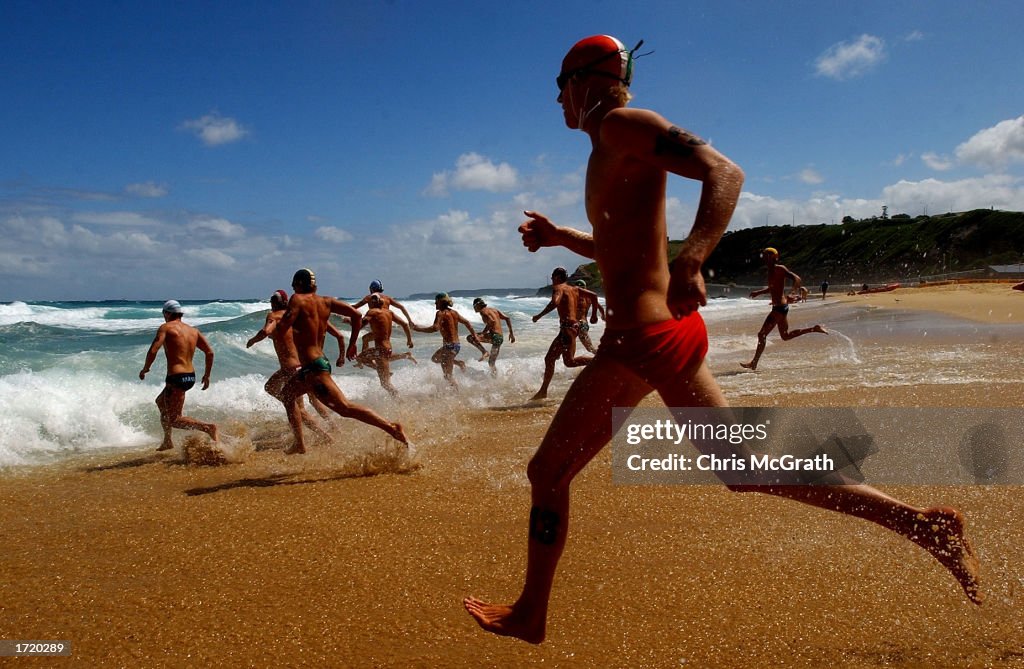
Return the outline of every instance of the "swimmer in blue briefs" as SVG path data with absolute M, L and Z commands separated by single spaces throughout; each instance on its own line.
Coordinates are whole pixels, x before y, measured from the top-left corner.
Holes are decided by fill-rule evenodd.
M 790 330 L 788 325 L 789 299 L 785 293 L 785 283 L 787 278 L 793 281 L 792 291 L 797 294 L 801 293 L 801 281 L 800 277 L 778 262 L 779 254 L 775 248 L 769 247 L 763 250 L 762 257 L 768 269 L 768 287 L 749 293 L 751 300 L 763 294 L 771 294 L 772 308 L 758 334 L 758 343 L 753 359 L 748 363 L 741 363 L 742 367 L 755 371 L 760 358 L 765 348 L 768 334 L 777 326 L 781 340 L 786 341 L 810 333 L 829 334 L 821 324 L 808 328 Z
M 504 343 L 504 339 L 501 321 L 504 320 L 508 327 L 509 343 L 515 343 L 515 336 L 510 318 L 498 309 L 488 306 L 483 299 L 478 297 L 473 302 L 474 309 L 481 317 L 485 326 L 480 334 L 475 337 L 467 337 L 467 339 L 481 350 L 482 354 L 480 361 L 487 359 L 492 375 L 496 375 L 496 360 Z M 490 353 L 485 352 L 479 342 L 489 342 L 491 346 Z
M 458 386 L 453 375 L 454 366 L 458 365 L 460 369 L 465 370 L 465 362 L 455 359 L 461 349 L 459 342 L 458 331 L 459 324 L 463 325 L 469 330 L 470 336 L 475 339 L 477 335 L 470 322 L 453 309 L 454 302 L 447 293 L 438 293 L 435 298 L 436 315 L 433 324 L 427 327 L 410 324 L 413 330 L 424 333 L 441 332 L 443 344 L 432 356 L 431 361 L 442 366 L 444 377 L 455 390 Z
M 216 425 L 182 415 L 185 395 L 196 383 L 196 375 L 192 361 L 197 348 L 205 354 L 204 374 L 202 378 L 202 389 L 206 390 L 209 386 L 214 354 L 207 340 L 198 330 L 182 321 L 183 309 L 177 300 L 169 300 L 163 305 L 162 313 L 165 322 L 161 325 L 147 353 L 145 364 L 138 377 L 143 381 L 162 347 L 167 360 L 167 371 L 164 388 L 155 401 L 159 409 L 163 440 L 157 451 L 173 449 L 171 434 L 172 428 L 199 430 L 209 435 L 214 441 L 218 441 L 218 429 Z

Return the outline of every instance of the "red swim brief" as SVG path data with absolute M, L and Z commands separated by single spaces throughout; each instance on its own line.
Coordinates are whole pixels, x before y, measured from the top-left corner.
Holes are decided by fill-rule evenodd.
M 601 339 L 596 357 L 609 357 L 626 366 L 652 387 L 659 388 L 678 377 L 686 370 L 703 360 L 708 350 L 708 340 L 705 324 L 698 312 L 694 311 L 679 320 L 674 319 L 626 330 L 606 329 Z

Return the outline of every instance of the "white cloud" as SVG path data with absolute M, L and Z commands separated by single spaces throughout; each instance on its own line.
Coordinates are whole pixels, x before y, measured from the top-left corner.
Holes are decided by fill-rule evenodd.
M 933 152 L 926 152 L 921 155 L 921 159 L 928 168 L 938 171 L 949 171 L 954 165 L 953 160 L 948 156 L 940 155 Z
M 440 173 L 435 173 L 432 177 L 431 182 L 424 191 L 424 193 L 433 196 L 446 196 L 448 193 L 448 188 L 449 172 L 442 172 Z
M 236 263 L 235 259 L 220 250 L 207 248 L 202 249 L 190 249 L 183 252 L 187 257 L 191 258 L 202 265 L 218 269 L 231 269 Z
M 885 60 L 886 56 L 885 42 L 881 38 L 870 35 L 864 34 L 852 42 L 840 42 L 832 46 L 816 59 L 815 66 L 818 75 L 838 80 L 843 80 L 863 75 Z
M 484 156 L 470 152 L 458 157 L 454 172 L 447 171 L 434 174 L 430 184 L 424 191 L 428 194 L 437 196 L 446 195 L 450 187 L 460 190 L 483 190 L 491 192 L 507 191 L 517 187 L 519 180 L 518 171 L 507 163 L 496 164 Z
M 237 122 L 234 118 L 221 116 L 215 111 L 200 118 L 183 122 L 181 127 L 194 133 L 206 146 L 216 146 L 237 141 L 247 135 L 249 131 Z
M 126 193 L 139 197 L 150 198 L 159 198 L 168 195 L 168 189 L 166 184 L 160 184 L 151 181 L 147 182 L 127 184 L 124 189 Z
M 0 252 L 0 276 L 16 277 L 22 279 L 33 277 L 45 277 L 52 278 L 52 259 L 42 258 L 19 253 Z
M 582 201 L 583 191 L 579 188 L 557 191 L 547 195 L 539 195 L 534 192 L 526 192 L 517 194 L 513 197 L 513 201 L 519 209 L 542 212 L 569 207 L 573 207 Z
M 1004 120 L 992 127 L 981 130 L 965 142 L 959 145 L 955 151 L 957 158 L 962 162 L 992 169 L 1002 170 L 1011 162 L 1024 162 L 1024 114 L 1014 119 Z
M 824 178 L 817 171 L 812 168 L 806 168 L 799 173 L 798 178 L 804 183 L 814 185 L 824 183 Z
M 348 231 L 334 226 L 322 226 L 315 230 L 314 235 L 320 239 L 332 243 L 339 244 L 352 241 L 353 237 Z
M 913 30 L 905 36 L 904 40 L 908 42 L 920 41 L 924 40 L 925 36 L 924 33 L 919 30 Z
M 124 226 L 130 226 L 141 227 L 158 225 L 158 221 L 135 212 L 123 211 L 118 212 L 80 212 L 73 215 L 73 220 L 84 223 L 99 225 Z
M 884 202 L 880 200 L 850 199 L 832 194 L 813 197 L 807 200 L 778 199 L 745 191 L 741 194 L 730 228 L 747 228 L 768 225 L 839 223 L 844 216 L 860 218 L 881 214 L 881 208 Z
M 228 239 L 237 239 L 243 237 L 245 233 L 245 229 L 242 225 L 233 223 L 223 218 L 207 217 L 201 217 L 190 222 L 186 227 L 191 233 L 211 233 L 216 236 Z
M 900 153 L 888 164 L 892 166 L 897 167 L 902 165 L 909 159 L 914 155 L 911 153 Z
M 902 212 L 915 215 L 922 213 L 926 207 L 929 214 L 964 211 L 992 207 L 1003 210 L 1024 211 L 1024 179 L 1003 175 L 987 175 L 983 177 L 949 181 L 926 179 L 918 182 L 902 181 L 884 188 L 882 194 L 892 213 Z
M 901 181 L 883 188 L 880 198 L 845 198 L 836 194 L 822 195 L 805 200 L 779 199 L 743 191 L 729 227 L 739 229 L 767 225 L 839 223 L 843 217 L 864 218 L 881 215 L 883 205 L 887 206 L 889 214 L 904 213 L 912 215 L 958 212 L 991 207 L 1003 210 L 1024 211 L 1024 179 L 1001 175 L 989 175 L 981 178 L 947 181 L 927 179 L 917 182 Z M 682 215 L 692 216 L 685 206 L 680 208 Z

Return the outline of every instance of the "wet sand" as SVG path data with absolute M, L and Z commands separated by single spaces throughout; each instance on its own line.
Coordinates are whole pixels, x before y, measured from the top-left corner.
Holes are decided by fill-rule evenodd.
M 720 487 L 630 487 L 611 484 L 608 448 L 574 482 L 572 529 L 553 595 L 547 642 L 537 647 L 483 633 L 461 608 L 463 595 L 508 602 L 518 593 L 524 567 L 529 490 L 524 468 L 557 407 L 549 405 L 432 414 L 415 419 L 406 427 L 419 443 L 419 469 L 402 474 L 388 456 L 392 444 L 368 429 L 343 423 L 335 446 L 312 445 L 310 456 L 286 458 L 287 427 L 275 422 L 249 429 L 257 450 L 241 455 L 242 463 L 211 467 L 182 464 L 180 454 L 95 455 L 58 465 L 0 475 L 0 519 L 5 545 L 0 557 L 0 639 L 70 639 L 77 664 L 88 666 L 375 666 L 916 667 L 1024 667 L 1024 566 L 1018 558 L 1024 548 L 1024 498 L 1016 486 L 886 488 L 912 504 L 951 504 L 963 510 L 981 562 L 985 605 L 970 605 L 953 578 L 924 551 L 872 524 L 766 496 L 733 494 Z M 874 388 L 869 400 L 855 388 L 783 396 L 781 404 L 795 406 L 1024 406 L 1024 381 L 995 384 L 918 385 Z M 764 405 L 768 398 L 734 392 L 729 399 L 735 405 Z

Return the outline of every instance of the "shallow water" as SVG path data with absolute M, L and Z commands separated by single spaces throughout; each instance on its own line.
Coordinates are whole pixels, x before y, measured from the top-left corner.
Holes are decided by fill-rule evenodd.
M 161 317 L 161 302 L 14 303 L 0 306 L 0 467 L 48 462 L 101 449 L 151 449 L 160 439 L 158 415 L 153 400 L 162 388 L 164 371 L 162 354 L 144 383 L 136 378 Z M 983 325 L 929 313 L 873 309 L 827 301 L 795 305 L 789 315 L 793 329 L 823 322 L 832 335 L 809 334 L 785 343 L 773 332 L 757 372 L 747 372 L 738 365 L 752 356 L 759 326 L 767 312 L 766 302 L 741 299 L 714 299 L 702 311 L 710 332 L 709 364 L 728 397 L 814 392 L 839 388 L 929 384 L 957 384 L 978 381 L 1015 381 L 1018 376 L 1014 363 L 1024 327 Z M 440 414 L 457 419 L 467 409 L 520 406 L 537 390 L 543 373 L 543 355 L 559 328 L 554 314 L 532 324 L 531 315 L 541 312 L 548 298 L 495 295 L 484 299 L 511 317 L 518 342 L 504 344 L 494 378 L 473 347 L 464 344 L 460 358 L 468 363 L 466 373 L 456 373 L 462 392 L 452 393 L 430 356 L 440 344 L 440 335 L 414 333 L 416 365 L 404 360 L 393 365 L 393 382 L 401 395 L 396 402 L 380 388 L 375 372 L 348 363 L 333 372 L 345 395 L 370 406 L 389 419 L 429 425 Z M 288 439 L 282 406 L 262 390 L 267 377 L 278 368 L 270 341 L 246 350 L 245 343 L 264 323 L 266 303 L 254 301 L 185 302 L 185 321 L 200 327 L 217 353 L 210 390 L 188 392 L 185 414 L 207 421 L 245 426 L 275 442 Z M 431 324 L 435 311 L 430 300 L 403 301 L 417 324 Z M 577 373 L 557 364 L 551 395 L 560 398 Z M 468 298 L 456 298 L 454 307 L 479 329 L 481 325 Z M 596 345 L 604 329 L 601 322 L 590 331 Z M 402 335 L 396 329 L 395 351 L 405 351 Z M 337 357 L 336 343 L 327 342 L 327 356 Z

